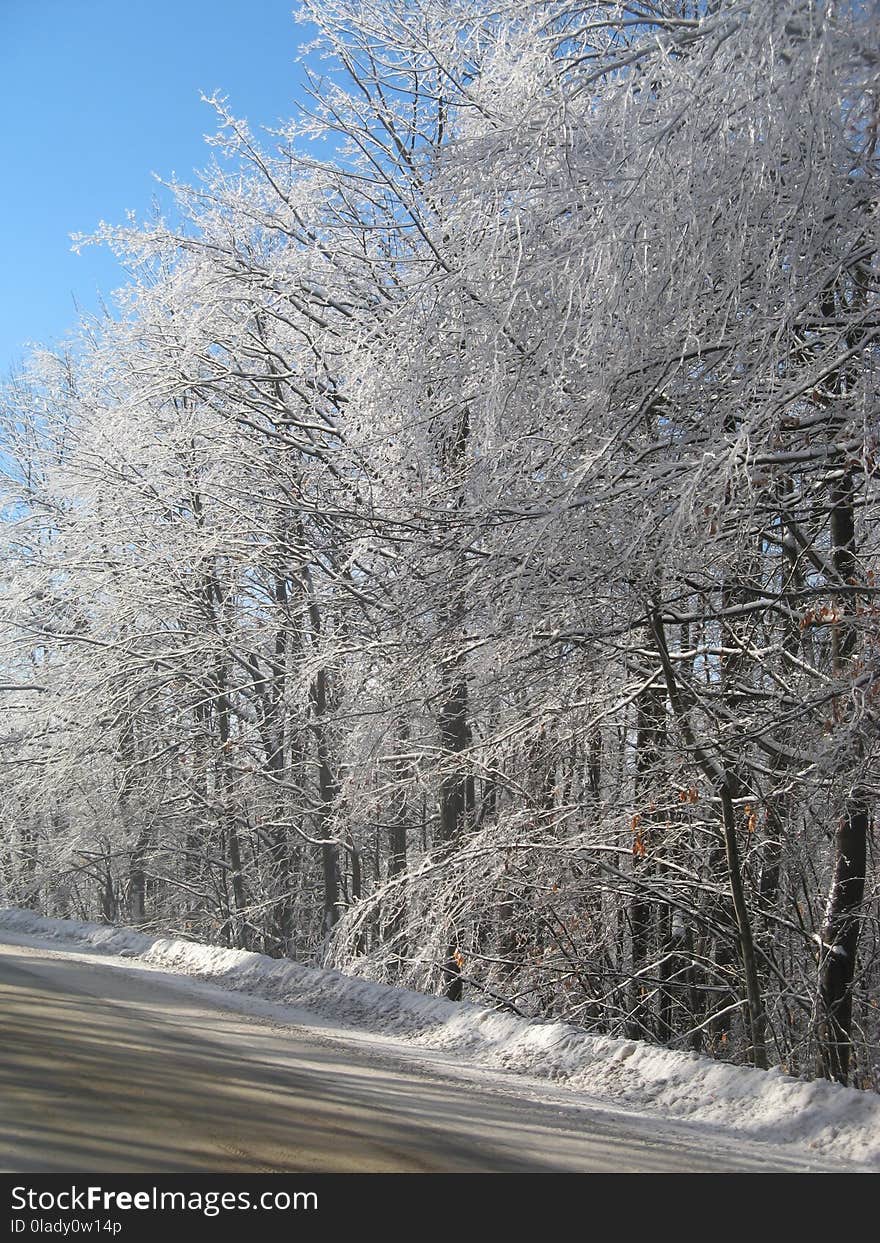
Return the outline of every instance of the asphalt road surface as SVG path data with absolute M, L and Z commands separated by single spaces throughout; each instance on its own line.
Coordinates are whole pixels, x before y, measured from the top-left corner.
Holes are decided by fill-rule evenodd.
M 0 1169 L 4 1172 L 271 1172 L 660 1171 L 811 1170 L 838 1168 L 778 1146 L 740 1141 L 696 1124 L 665 1122 L 588 1103 L 553 1086 L 450 1065 L 445 1075 L 441 1058 L 402 1053 L 300 1024 L 292 1025 L 237 1011 L 219 988 L 176 983 L 166 976 L 74 949 L 55 950 L 0 932 Z

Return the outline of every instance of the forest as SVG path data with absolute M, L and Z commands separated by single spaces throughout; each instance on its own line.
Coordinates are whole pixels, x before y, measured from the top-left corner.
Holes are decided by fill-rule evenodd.
M 306 0 L 308 89 L 284 126 L 262 131 L 215 94 L 205 170 L 193 185 L 170 182 L 173 210 L 100 227 L 78 244 L 110 246 L 128 275 L 112 309 L 84 318 L 65 346 L 35 350 L 0 390 L 0 901 L 47 914 L 136 926 L 311 963 L 534 1018 L 880 1090 L 880 917 L 875 828 L 880 790 L 880 429 L 877 400 L 880 54 L 877 0 Z

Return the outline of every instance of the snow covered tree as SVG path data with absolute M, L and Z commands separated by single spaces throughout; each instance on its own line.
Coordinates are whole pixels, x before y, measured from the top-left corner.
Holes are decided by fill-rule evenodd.
M 312 0 L 311 94 L 289 124 L 263 142 L 217 98 L 219 161 L 196 188 L 174 187 L 182 222 L 101 231 L 137 273 L 118 319 L 93 328 L 74 359 L 42 358 L 4 394 L 5 545 L 3 678 L 11 693 L 2 855 L 5 889 L 16 900 L 184 930 L 604 1030 L 876 1087 L 878 910 L 869 846 L 877 799 L 877 102 L 870 5 L 748 2 L 711 5 L 425 0 Z

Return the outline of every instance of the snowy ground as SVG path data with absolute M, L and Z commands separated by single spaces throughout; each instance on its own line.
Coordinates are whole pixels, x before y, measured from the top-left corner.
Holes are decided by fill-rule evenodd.
M 880 1169 L 880 1097 L 820 1081 L 801 1082 L 776 1071 L 764 1072 L 728 1066 L 694 1054 L 672 1052 L 643 1043 L 590 1036 L 567 1025 L 533 1023 L 466 1004 L 452 1002 L 256 954 L 149 935 L 129 929 L 42 918 L 28 911 L 0 908 L 0 929 L 128 958 L 168 973 L 208 982 L 236 994 L 236 1007 L 259 1013 L 289 1007 L 291 1021 L 302 1022 L 312 1015 L 352 1037 L 359 1033 L 424 1053 L 432 1050 L 455 1055 L 455 1063 L 554 1081 L 556 1090 L 569 1088 L 630 1112 L 699 1123 L 727 1136 L 800 1148 L 822 1158 L 865 1169 Z

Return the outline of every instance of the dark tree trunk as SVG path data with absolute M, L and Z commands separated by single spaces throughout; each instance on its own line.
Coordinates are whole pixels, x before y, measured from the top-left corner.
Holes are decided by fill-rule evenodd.
M 820 1008 L 819 1033 L 821 1063 L 823 1075 L 842 1084 L 848 1083 L 852 1046 L 852 989 L 856 968 L 860 927 L 859 915 L 865 888 L 869 818 L 867 793 L 858 784 L 848 796 L 835 834 L 833 872 L 821 937 L 819 993 Z M 855 520 L 852 475 L 845 471 L 832 487 L 831 531 L 833 563 L 839 585 L 854 585 L 856 580 Z M 855 606 L 854 597 L 841 593 L 840 610 L 850 616 L 834 628 L 832 637 L 835 671 L 839 676 L 845 674 L 854 651 L 856 636 L 851 614 Z M 856 745 L 856 763 L 861 760 L 861 747 Z
M 442 753 L 450 769 L 442 777 L 440 787 L 438 843 L 444 847 L 456 841 L 463 831 L 467 817 L 473 810 L 472 783 L 458 767 L 455 758 L 463 753 L 471 744 L 471 734 L 467 719 L 467 688 L 464 680 L 454 679 L 449 687 L 439 717 L 439 730 Z
M 602 737 L 601 731 L 597 729 L 592 732 L 589 744 L 587 771 L 587 784 L 589 793 L 593 801 L 594 805 L 598 805 L 601 787 Z
M 852 991 L 859 941 L 859 913 L 865 890 L 866 852 L 869 818 L 865 791 L 858 787 L 850 796 L 836 832 L 834 870 L 821 937 L 820 978 L 820 1015 L 819 1034 L 823 1075 L 845 1085 L 848 1081 L 852 1047 Z
M 232 901 L 229 920 L 231 944 L 239 948 L 246 949 L 250 947 L 250 935 L 245 923 L 246 894 L 237 821 L 233 801 L 232 777 L 229 768 L 229 751 L 231 742 L 228 670 L 222 660 L 217 662 L 214 675 L 215 703 L 220 744 L 218 759 L 218 782 L 222 797 L 221 823 L 226 845 L 232 891 Z
M 652 791 L 656 794 L 656 785 L 666 737 L 666 689 L 663 683 L 649 686 L 642 693 L 637 703 L 636 742 L 635 815 L 633 825 L 632 872 L 634 890 L 629 913 L 631 931 L 633 990 L 628 1028 L 631 1039 L 652 1037 L 654 1025 L 648 1000 L 650 987 L 637 976 L 648 964 L 654 946 L 653 929 L 655 906 L 649 895 L 656 868 L 655 853 L 660 846 L 650 809 Z
M 323 839 L 321 847 L 323 886 L 322 930 L 325 941 L 329 939 L 341 916 L 340 890 L 339 842 L 329 836 L 331 816 L 338 793 L 338 787 L 332 767 L 327 735 L 326 718 L 328 707 L 328 679 L 326 670 L 320 666 L 311 685 L 310 696 L 313 715 L 312 728 L 316 744 L 318 767 L 319 806 L 317 818 L 319 835 Z M 317 642 L 322 634 L 321 614 L 307 569 L 303 569 L 313 640 Z
M 465 658 L 460 647 L 466 615 L 465 568 L 462 552 L 452 544 L 453 530 L 445 522 L 442 533 L 449 544 L 450 570 L 447 582 L 441 586 L 449 601 L 439 610 L 444 630 L 449 634 L 449 646 L 440 663 L 441 699 L 438 722 L 442 769 L 440 781 L 437 843 L 442 850 L 450 850 L 463 835 L 474 811 L 474 778 L 467 774 L 463 758 L 472 741 L 468 715 L 468 690 L 465 675 Z M 469 417 L 467 409 L 463 408 L 450 435 L 440 437 L 439 454 L 441 469 L 453 488 L 455 510 L 461 510 L 464 503 L 464 481 L 469 435 Z M 451 999 L 460 1000 L 462 993 L 459 947 L 454 938 L 447 947 L 441 969 L 442 992 Z

